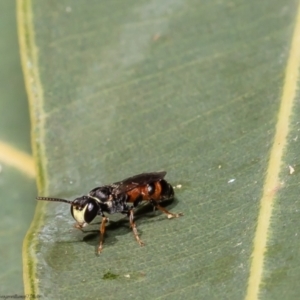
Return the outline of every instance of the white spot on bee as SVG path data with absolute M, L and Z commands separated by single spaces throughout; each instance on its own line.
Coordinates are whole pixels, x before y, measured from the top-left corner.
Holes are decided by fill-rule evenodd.
M 113 205 L 113 202 L 110 200 L 106 202 L 106 204 L 110 209 Z
M 99 203 L 101 203 L 103 202 L 99 199 L 90 195 L 90 194 L 89 192 L 88 197 L 89 197 L 93 199 Z

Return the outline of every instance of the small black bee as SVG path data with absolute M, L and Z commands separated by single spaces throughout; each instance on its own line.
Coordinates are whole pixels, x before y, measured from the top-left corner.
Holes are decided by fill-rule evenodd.
M 130 226 L 139 245 L 143 246 L 144 244 L 139 237 L 134 220 L 134 209 L 143 201 L 148 201 L 156 208 L 167 214 L 167 218 L 176 218 L 183 215 L 182 213 L 175 214 L 168 211 L 159 205 L 160 201 L 174 198 L 174 191 L 171 185 L 164 179 L 166 172 L 161 172 L 143 173 L 109 185 L 97 187 L 92 190 L 86 195 L 77 198 L 72 201 L 57 198 L 43 197 L 37 197 L 38 200 L 61 202 L 67 203 L 71 205 L 71 213 L 76 222 L 74 227 L 80 229 L 92 222 L 97 215 L 102 215 L 102 221 L 100 227 L 100 242 L 98 248 L 98 254 L 102 252 L 105 230 L 105 224 L 108 220 L 104 213 L 112 214 L 117 213 L 126 214 L 129 218 Z

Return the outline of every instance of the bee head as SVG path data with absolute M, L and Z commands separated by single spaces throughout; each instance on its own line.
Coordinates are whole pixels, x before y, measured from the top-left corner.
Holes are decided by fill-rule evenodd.
M 62 202 L 67 203 L 71 205 L 70 210 L 73 217 L 80 226 L 80 227 L 84 227 L 92 221 L 97 215 L 99 210 L 99 206 L 96 200 L 90 197 L 86 196 L 81 196 L 71 201 L 63 199 L 55 198 L 41 197 L 37 197 L 37 200 L 40 200 L 56 202 Z
M 99 210 L 99 206 L 96 200 L 90 197 L 86 196 L 82 196 L 72 201 L 71 208 L 71 213 L 74 219 L 83 227 L 93 221 L 93 220 L 97 215 Z

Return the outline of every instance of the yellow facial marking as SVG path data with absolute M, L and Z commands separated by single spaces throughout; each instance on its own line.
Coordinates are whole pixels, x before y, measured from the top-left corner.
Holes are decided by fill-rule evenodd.
M 86 226 L 86 223 L 84 218 L 85 212 L 87 208 L 87 205 L 84 206 L 84 207 L 80 209 L 80 207 L 76 206 L 73 207 L 73 214 L 74 218 L 77 222 L 78 223 L 83 227 Z

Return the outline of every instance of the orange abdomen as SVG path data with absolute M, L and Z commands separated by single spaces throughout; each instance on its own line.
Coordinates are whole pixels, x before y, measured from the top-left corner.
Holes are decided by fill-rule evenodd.
M 139 202 L 143 201 L 147 201 L 154 200 L 158 202 L 162 200 L 169 199 L 173 197 L 174 196 L 174 192 L 172 186 L 164 180 L 160 180 L 146 185 L 142 185 L 135 188 L 127 192 L 127 196 L 128 196 L 127 202 L 134 203 L 135 207 Z

